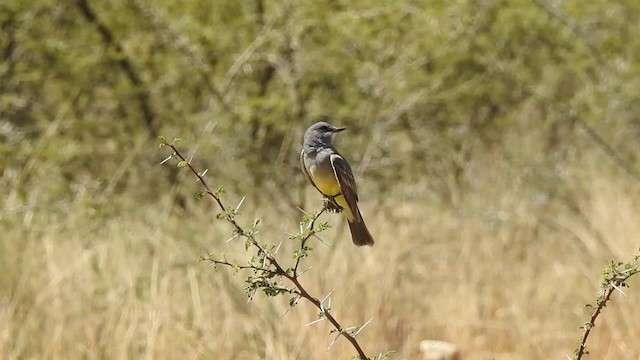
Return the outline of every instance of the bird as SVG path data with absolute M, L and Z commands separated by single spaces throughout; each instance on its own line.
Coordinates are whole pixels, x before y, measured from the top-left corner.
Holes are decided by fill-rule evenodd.
M 309 127 L 305 132 L 303 140 L 303 147 L 300 157 L 302 170 L 313 186 L 327 199 L 329 206 L 339 205 L 338 209 L 342 209 L 348 223 L 353 243 L 357 246 L 371 246 L 375 243 L 365 223 L 358 207 L 358 200 L 357 187 L 352 169 L 347 161 L 333 146 L 333 140 L 336 134 L 347 129 L 343 127 L 337 127 L 325 122 L 317 122 Z

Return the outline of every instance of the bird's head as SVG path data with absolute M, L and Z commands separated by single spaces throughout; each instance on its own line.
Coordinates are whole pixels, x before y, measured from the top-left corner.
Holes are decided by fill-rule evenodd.
M 308 128 L 305 133 L 304 138 L 304 143 L 313 146 L 332 146 L 333 137 L 337 133 L 347 129 L 344 127 L 337 127 L 330 124 L 326 122 L 317 122 Z

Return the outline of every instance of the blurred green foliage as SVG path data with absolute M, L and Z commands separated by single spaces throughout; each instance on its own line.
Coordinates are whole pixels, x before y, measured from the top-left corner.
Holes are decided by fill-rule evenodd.
M 498 0 L 424 1 L 264 1 L 149 1 L 139 0 L 102 1 L 6 0 L 0 7 L 0 165 L 3 187 L 13 189 L 13 197 L 28 200 L 32 189 L 41 188 L 39 202 L 64 198 L 76 191 L 91 189 L 106 196 L 116 193 L 148 199 L 176 178 L 173 169 L 156 170 L 160 157 L 154 144 L 156 136 L 179 137 L 198 150 L 195 159 L 217 182 L 293 204 L 299 201 L 293 189 L 305 184 L 297 166 L 301 134 L 310 123 L 323 119 L 352 128 L 348 140 L 339 139 L 339 147 L 368 176 L 365 185 L 385 192 L 397 181 L 411 182 L 426 175 L 437 177 L 443 166 L 464 186 L 461 174 L 479 149 L 503 146 L 503 134 L 535 130 L 544 134 L 545 146 L 527 150 L 530 162 L 540 151 L 557 152 L 574 146 L 570 137 L 577 121 L 595 127 L 626 159 L 635 160 L 640 104 L 640 4 L 635 0 L 604 1 Z M 524 151 L 515 146 L 504 151 L 514 156 Z

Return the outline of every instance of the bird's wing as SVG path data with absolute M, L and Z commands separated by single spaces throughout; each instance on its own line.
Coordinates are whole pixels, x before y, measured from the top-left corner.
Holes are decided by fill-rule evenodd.
M 357 192 L 357 188 L 352 170 L 347 161 L 339 154 L 333 154 L 330 158 L 333 169 L 340 186 L 341 192 L 354 215 L 356 214 L 358 197 Z
M 304 150 L 301 151 L 300 160 L 300 164 L 303 172 L 308 179 L 311 184 L 322 194 L 322 192 L 316 185 L 310 175 L 307 169 L 304 159 Z

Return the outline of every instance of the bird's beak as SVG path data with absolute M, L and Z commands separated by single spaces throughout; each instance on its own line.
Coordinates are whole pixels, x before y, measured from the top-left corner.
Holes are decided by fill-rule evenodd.
M 346 127 L 335 127 L 333 130 L 333 132 L 337 132 L 335 133 L 343 131 L 347 129 Z

